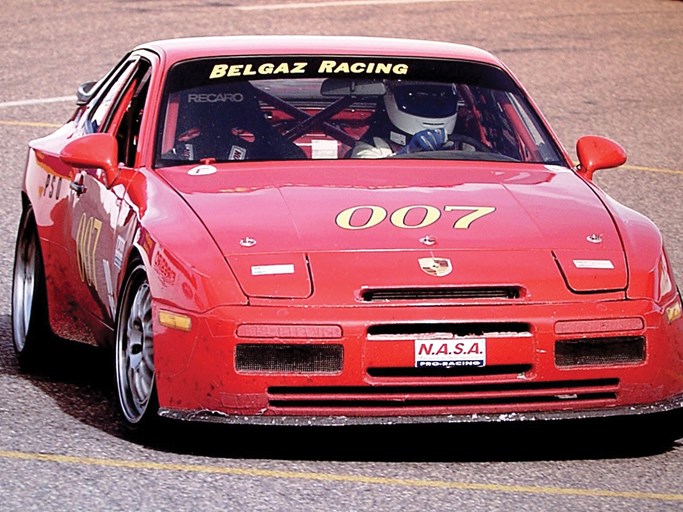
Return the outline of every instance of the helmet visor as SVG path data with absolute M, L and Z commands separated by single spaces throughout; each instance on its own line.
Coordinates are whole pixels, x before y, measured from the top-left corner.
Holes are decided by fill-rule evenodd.
M 392 90 L 398 109 L 407 114 L 427 118 L 442 118 L 449 117 L 455 114 L 457 110 L 457 97 L 454 88 L 452 84 L 427 84 L 423 83 L 417 84 L 414 83 L 410 84 L 393 84 Z

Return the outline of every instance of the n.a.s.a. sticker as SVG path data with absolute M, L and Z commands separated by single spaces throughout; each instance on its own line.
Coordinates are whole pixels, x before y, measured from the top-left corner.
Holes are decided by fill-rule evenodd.
M 414 357 L 415 367 L 462 367 L 466 366 L 475 367 L 481 367 L 486 365 L 486 338 L 457 338 L 455 339 L 416 339 L 414 342 Z

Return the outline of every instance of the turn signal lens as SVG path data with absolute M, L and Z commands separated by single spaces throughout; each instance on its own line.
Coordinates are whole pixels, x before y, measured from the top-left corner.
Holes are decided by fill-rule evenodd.
M 163 326 L 170 328 L 186 331 L 191 331 L 192 325 L 191 318 L 188 316 L 164 310 L 159 310 L 159 323 Z
M 671 323 L 679 318 L 683 315 L 683 309 L 680 301 L 678 299 L 674 304 L 666 308 L 665 312 L 666 316 L 668 322 Z

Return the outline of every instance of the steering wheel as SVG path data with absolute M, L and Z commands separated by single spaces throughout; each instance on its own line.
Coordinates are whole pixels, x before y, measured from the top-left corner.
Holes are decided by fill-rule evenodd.
M 494 152 L 493 148 L 474 138 L 466 135 L 457 134 L 453 134 L 449 136 L 449 141 L 454 143 L 456 145 L 450 149 L 463 150 L 464 143 L 473 147 L 478 151 L 485 152 L 489 153 Z

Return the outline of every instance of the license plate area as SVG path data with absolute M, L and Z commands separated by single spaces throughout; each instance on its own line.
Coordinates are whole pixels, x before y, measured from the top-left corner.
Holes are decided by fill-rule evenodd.
M 461 367 L 465 366 L 476 367 L 482 367 L 486 365 L 486 338 L 459 338 L 457 339 L 414 339 L 414 366 L 419 368 L 430 367 Z

